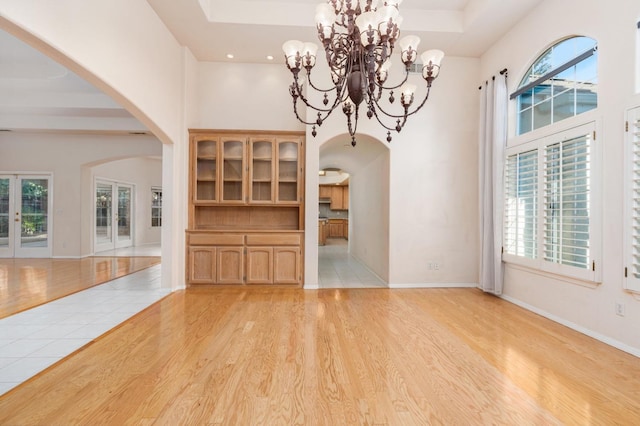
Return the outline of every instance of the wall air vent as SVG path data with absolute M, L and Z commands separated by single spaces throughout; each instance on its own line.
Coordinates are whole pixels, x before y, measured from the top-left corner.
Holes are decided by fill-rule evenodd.
M 423 63 L 412 63 L 409 69 L 410 74 L 411 73 L 418 74 L 422 74 Z

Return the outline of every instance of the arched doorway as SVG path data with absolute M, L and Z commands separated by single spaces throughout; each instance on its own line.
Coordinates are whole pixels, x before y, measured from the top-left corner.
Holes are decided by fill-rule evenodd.
M 350 145 L 349 135 L 339 135 L 324 142 L 319 148 L 319 170 L 341 170 L 349 173 L 348 188 L 348 206 L 337 211 L 336 217 L 345 219 L 349 225 L 346 231 L 347 239 L 336 239 L 335 247 L 328 249 L 319 248 L 318 255 L 319 287 L 365 287 L 387 285 L 389 276 L 389 175 L 390 153 L 388 148 L 383 142 L 366 135 L 358 135 L 358 143 L 355 148 Z M 334 271 L 326 270 L 332 266 L 323 262 L 322 256 L 327 254 L 334 262 Z M 319 206 L 319 212 L 328 210 Z

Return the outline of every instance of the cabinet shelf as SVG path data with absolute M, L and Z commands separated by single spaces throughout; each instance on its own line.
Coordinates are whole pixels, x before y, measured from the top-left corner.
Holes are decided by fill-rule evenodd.
M 198 155 L 197 158 L 199 160 L 216 160 L 217 158 L 217 156 L 215 155 Z

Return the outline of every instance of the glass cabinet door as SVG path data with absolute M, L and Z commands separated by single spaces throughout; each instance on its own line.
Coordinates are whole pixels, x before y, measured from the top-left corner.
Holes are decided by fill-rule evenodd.
M 295 204 L 299 202 L 299 180 L 300 175 L 299 170 L 300 140 L 278 140 L 277 145 L 278 150 L 277 173 L 278 182 L 277 185 L 277 203 Z
M 218 195 L 217 185 L 218 175 L 218 140 L 216 139 L 197 140 L 195 150 L 196 154 L 195 175 L 196 180 L 195 185 L 196 189 L 194 195 L 196 201 L 218 201 Z
M 264 139 L 252 138 L 249 145 L 250 149 L 250 201 L 256 203 L 273 203 L 274 199 L 274 187 L 273 183 L 274 175 L 274 140 L 270 139 Z
M 245 174 L 245 140 L 233 139 L 222 139 L 222 191 L 221 202 L 234 202 L 243 203 L 245 198 L 243 181 Z

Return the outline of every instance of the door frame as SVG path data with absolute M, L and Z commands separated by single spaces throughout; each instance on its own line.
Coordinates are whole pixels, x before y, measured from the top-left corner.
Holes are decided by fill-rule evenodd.
M 135 200 L 136 186 L 135 184 L 107 178 L 94 177 L 93 191 L 92 224 L 93 252 L 98 253 L 104 251 L 134 246 L 135 214 Z M 98 184 L 109 185 L 112 189 L 111 217 L 112 225 L 111 229 L 112 237 L 110 244 L 99 244 L 96 237 L 96 229 L 97 219 L 96 215 L 97 195 L 97 188 Z M 118 189 L 122 187 L 129 188 L 131 193 L 130 204 L 130 233 L 128 239 L 119 240 L 118 233 Z
M 0 179 L 10 179 L 9 188 L 9 245 L 5 248 L 0 248 L 0 258 L 52 258 L 53 222 L 52 218 L 53 212 L 54 182 L 53 173 L 39 172 L 0 172 Z M 44 247 L 21 247 L 22 231 L 22 197 L 21 182 L 26 179 L 45 179 L 48 181 L 47 196 L 47 245 Z M 19 222 L 18 226 L 14 225 Z

